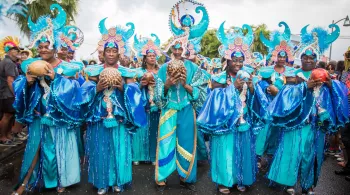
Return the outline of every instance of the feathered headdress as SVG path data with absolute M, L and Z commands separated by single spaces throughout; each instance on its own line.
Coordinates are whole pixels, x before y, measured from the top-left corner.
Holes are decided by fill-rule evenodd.
M 195 57 L 195 54 L 199 53 L 201 49 L 200 42 L 209 25 L 209 18 L 208 13 L 204 5 L 196 1 L 192 0 L 182 0 L 175 4 L 172 9 L 169 16 L 169 23 L 170 29 L 173 35 L 173 36 L 168 45 L 165 49 L 167 52 L 173 45 L 176 49 L 182 47 L 183 51 L 182 56 L 192 59 Z M 187 11 L 194 10 L 197 14 L 202 12 L 202 17 L 200 21 L 196 24 L 195 18 Z
M 277 60 L 278 55 L 285 56 L 287 57 L 287 61 L 289 62 L 293 62 L 294 60 L 293 51 L 293 47 L 290 41 L 291 33 L 289 26 L 283 21 L 279 23 L 279 27 L 280 27 L 284 26 L 285 28 L 284 32 L 282 33 L 278 31 L 275 31 L 271 33 L 270 40 L 266 39 L 262 32 L 260 32 L 260 39 L 265 46 L 269 48 L 269 52 L 271 55 L 271 59 L 276 62 Z
M 147 55 L 149 53 L 154 53 L 158 59 L 162 54 L 162 53 L 160 49 L 160 40 L 156 34 L 151 34 L 151 36 L 155 39 L 153 40 L 150 38 L 143 37 L 137 38 L 137 35 L 134 36 L 134 39 L 133 48 L 135 51 L 136 52 L 135 57 L 140 61 L 142 60 L 143 56 Z
M 50 49 L 56 49 L 60 47 L 60 33 L 59 29 L 63 27 L 66 23 L 66 19 L 67 17 L 66 13 L 62 7 L 58 4 L 52 4 L 50 7 L 51 12 L 55 11 L 53 10 L 58 10 L 56 18 L 51 18 L 51 16 L 49 15 L 40 16 L 35 23 L 32 21 L 31 16 L 29 16 L 28 21 L 28 26 L 31 32 L 31 36 L 30 41 L 29 48 L 37 47 L 39 43 L 44 42 L 49 42 L 50 44 Z
M 307 25 L 301 29 L 301 42 L 298 46 L 295 52 L 295 57 L 300 61 L 303 55 L 314 56 L 315 60 L 319 60 L 321 56 L 329 47 L 331 43 L 332 43 L 339 37 L 340 33 L 340 29 L 338 25 L 334 24 L 330 24 L 328 28 L 335 28 L 335 31 L 330 34 L 328 34 L 327 30 L 324 29 L 319 27 L 314 28 L 309 34 L 307 31 L 307 27 L 310 25 Z
M 252 62 L 252 54 L 250 50 L 250 46 L 252 45 L 254 38 L 253 32 L 251 27 L 249 25 L 245 24 L 240 28 L 236 28 L 232 31 L 225 33 L 224 25 L 224 21 L 220 26 L 216 34 L 218 39 L 222 44 L 219 48 L 219 54 L 225 58 L 226 59 L 231 60 L 233 55 L 242 56 L 244 57 L 244 64 L 251 64 Z M 246 35 L 244 35 L 242 29 L 248 30 L 247 31 Z
M 65 26 L 60 30 L 61 34 L 60 32 L 61 47 L 65 47 L 68 48 L 69 51 L 74 51 L 79 47 L 81 46 L 84 40 L 84 35 L 82 31 L 78 28 L 74 26 Z
M 127 29 L 126 29 L 120 26 L 110 28 L 108 31 L 105 25 L 105 20 L 108 18 L 105 18 L 100 21 L 99 25 L 99 29 L 102 36 L 102 39 L 99 41 L 97 50 L 98 49 L 100 51 L 105 49 L 106 48 L 117 48 L 120 55 L 124 56 L 122 55 L 130 56 L 131 52 L 131 48 L 128 44 L 128 40 L 133 36 L 135 29 L 135 27 L 133 23 L 128 23 L 125 25 L 131 28 Z
M 8 51 L 12 48 L 16 47 L 18 48 L 20 44 L 20 40 L 16 37 L 8 36 L 6 37 L 0 41 L 0 58 L 3 58 Z
M 2 15 L 7 15 L 18 14 L 24 16 L 22 17 L 27 17 L 28 8 L 27 7 L 26 3 L 22 1 L 18 1 L 14 3 L 8 0 L 2 0 L 2 2 L 0 4 L 0 22 L 2 18 Z

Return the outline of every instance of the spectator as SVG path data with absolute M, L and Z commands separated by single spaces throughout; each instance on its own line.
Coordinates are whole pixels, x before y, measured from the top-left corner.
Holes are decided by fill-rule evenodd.
M 317 69 L 318 68 L 326 69 L 326 63 L 323 61 L 319 61 L 317 65 Z
M 0 112 L 2 113 L 2 117 L 0 121 L 0 130 L 1 134 L 0 139 L 0 146 L 15 146 L 22 143 L 18 141 L 14 141 L 13 137 L 11 133 L 11 129 L 14 122 L 14 116 L 15 110 L 12 106 L 15 99 L 14 94 L 13 87 L 12 85 L 17 76 L 19 75 L 16 63 L 19 57 L 20 50 L 18 46 L 14 45 L 6 45 L 4 46 L 6 54 L 4 59 L 0 63 Z
M 23 61 L 29 58 L 32 58 L 32 52 L 29 50 L 23 50 L 20 52 L 21 56 L 21 60 Z
M 89 63 L 89 65 L 96 65 L 98 63 L 94 60 L 90 60 Z
M 338 61 L 336 68 L 335 73 L 337 76 L 337 80 L 340 80 L 342 76 L 343 71 L 345 70 L 345 66 L 344 61 L 340 60 L 342 61 Z
M 336 68 L 337 62 L 333 60 L 331 60 L 328 64 L 326 68 L 326 69 L 330 74 L 334 74 Z
M 347 72 L 350 67 L 350 47 L 349 47 L 347 52 L 344 54 L 344 59 L 345 69 Z
M 346 124 L 345 128 L 341 128 L 342 141 L 344 146 L 344 156 L 350 157 L 350 123 L 349 123 L 347 124 Z M 339 175 L 343 175 L 347 176 L 344 178 L 348 181 L 350 181 L 350 161 L 348 160 L 343 168 L 340 170 L 335 171 L 335 174 Z M 347 70 L 342 72 L 341 81 L 344 82 L 350 91 L 350 69 Z M 348 101 L 350 104 L 350 95 L 348 92 Z M 350 106 L 349 109 L 350 111 Z
M 101 52 L 99 49 L 98 54 L 98 58 L 100 62 L 100 64 L 104 64 L 105 60 L 104 61 L 103 49 Z
M 69 60 L 68 59 L 68 48 L 66 47 L 62 47 L 58 50 L 57 55 L 57 57 L 62 60 L 65 61 Z

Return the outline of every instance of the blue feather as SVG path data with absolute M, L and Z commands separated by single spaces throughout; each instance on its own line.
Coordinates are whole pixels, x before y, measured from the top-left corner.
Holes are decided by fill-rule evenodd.
M 23 16 L 26 17 L 27 15 L 28 10 L 26 4 L 23 2 L 17 2 L 10 6 L 8 10 L 7 9 L 7 14 L 18 14 Z

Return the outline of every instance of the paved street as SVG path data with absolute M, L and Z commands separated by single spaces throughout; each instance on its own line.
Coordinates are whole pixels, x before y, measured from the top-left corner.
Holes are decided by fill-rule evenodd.
M 189 195 L 200 195 L 205 194 L 212 195 L 219 194 L 216 190 L 216 186 L 211 181 L 209 177 L 209 164 L 201 164 L 198 168 L 198 181 L 196 185 L 197 192 L 191 192 L 179 187 L 178 182 L 178 176 L 174 173 L 168 181 L 168 187 L 166 191 L 162 193 L 156 192 L 153 179 L 154 177 L 154 169 L 152 165 L 142 164 L 144 165 L 134 166 L 133 173 L 133 182 L 132 187 L 121 193 L 127 195 L 148 195 L 159 194 L 176 195 L 180 194 Z M 345 181 L 344 177 L 334 175 L 334 170 L 339 168 L 334 157 L 328 157 L 324 164 L 319 184 L 316 189 L 317 194 L 322 195 L 350 195 L 350 182 Z M 269 187 L 269 181 L 264 177 L 265 173 L 259 173 L 257 181 L 246 193 L 239 193 L 237 190 L 233 189 L 231 194 L 260 195 L 272 194 L 277 195 L 287 194 L 280 187 Z M 14 163 L 15 170 L 15 174 L 6 179 L 0 181 L 0 195 L 6 195 L 11 193 L 12 187 L 16 182 L 17 180 L 23 153 L 19 153 L 6 161 Z M 90 184 L 87 184 L 87 175 L 86 170 L 83 170 L 82 182 L 79 184 L 68 188 L 65 194 L 83 195 L 97 194 L 97 190 L 93 188 Z M 35 192 L 29 194 L 41 194 L 50 195 L 57 194 L 53 188 L 52 190 L 45 190 L 41 192 Z M 299 186 L 298 194 L 301 194 Z M 109 194 L 117 194 L 115 193 L 109 192 Z

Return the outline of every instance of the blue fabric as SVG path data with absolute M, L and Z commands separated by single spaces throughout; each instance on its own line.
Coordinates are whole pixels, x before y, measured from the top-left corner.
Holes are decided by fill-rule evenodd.
M 29 124 L 28 129 L 28 137 L 26 147 L 24 154 L 21 168 L 20 173 L 18 185 L 14 188 L 16 189 L 22 184 L 31 166 L 37 151 L 40 147 L 40 142 L 42 134 L 42 129 L 43 129 L 40 123 L 40 119 L 41 118 L 37 117 Z M 28 183 L 30 185 L 34 187 L 35 187 L 39 177 L 40 172 L 39 174 L 40 169 L 39 168 L 40 160 L 39 160 L 38 160 Z M 40 155 L 39 158 L 40 159 Z
M 77 80 L 80 85 L 84 85 L 83 84 L 85 81 L 85 79 L 81 73 L 79 73 L 78 76 Z
M 173 151 L 169 153 L 169 154 L 166 158 L 160 159 L 159 158 L 158 165 L 161 167 L 169 163 L 174 157 L 175 153 L 175 148 Z
M 192 183 L 196 182 L 197 168 L 197 153 L 192 151 L 196 151 L 196 147 L 197 147 L 196 143 L 197 135 L 197 130 L 195 126 L 195 113 L 192 107 L 189 105 L 177 113 L 176 135 L 177 139 L 177 144 L 190 153 L 191 153 L 194 159 L 190 162 L 181 155 L 177 149 L 176 154 L 176 160 L 178 160 L 181 166 L 184 170 L 188 171 L 192 164 L 192 171 L 188 174 L 184 174 L 177 165 L 177 170 L 179 174 L 182 178 L 186 178 L 186 183 Z M 188 131 L 192 129 L 194 131 Z
M 188 105 L 179 111 L 172 109 L 162 109 L 158 133 L 157 152 L 155 175 L 156 182 L 160 182 L 166 180 L 176 169 L 182 179 L 184 179 L 186 183 L 192 183 L 196 181 L 197 163 L 197 153 L 196 149 L 197 131 L 195 124 L 195 114 L 192 105 Z M 162 161 L 162 166 L 159 165 L 159 160 L 167 158 L 175 150 L 176 156 L 168 160 L 166 164 Z
M 15 96 L 15 101 L 13 105 L 14 109 L 16 109 L 16 120 L 24 124 L 28 124 L 32 122 L 34 118 L 35 114 L 34 109 L 35 109 L 39 112 L 43 111 L 43 113 L 47 112 L 45 110 L 41 110 L 41 108 L 44 109 L 43 106 L 40 106 L 40 102 L 42 95 L 42 90 L 40 87 L 38 82 L 34 82 L 33 86 L 29 87 L 27 85 L 27 81 L 25 76 L 19 76 L 14 82 L 13 84 Z
M 336 124 L 337 127 L 344 127 L 346 123 L 350 122 L 349 121 L 349 105 L 347 96 L 348 92 L 348 88 L 342 83 L 338 81 L 334 80 L 332 82 L 331 96 L 332 96 L 334 111 L 336 119 L 337 119 Z
M 218 83 L 222 84 L 226 84 L 227 80 L 227 76 L 226 71 L 222 72 L 220 74 L 212 75 L 211 78 L 212 80 Z
M 104 100 L 105 96 L 103 92 L 104 91 L 96 93 L 96 83 L 88 81 L 82 85 L 82 94 L 90 100 L 87 104 L 87 111 L 86 115 L 88 123 L 86 154 L 89 161 L 89 180 L 96 188 L 106 188 L 109 186 L 118 186 L 122 188 L 131 183 L 132 177 L 132 157 L 131 132 L 143 126 L 147 126 L 147 120 L 143 102 L 142 103 L 141 93 L 137 85 L 133 84 L 124 85 L 124 92 L 120 92 L 118 89 L 113 90 L 109 98 L 113 106 L 113 115 L 117 124 L 112 127 L 106 126 L 103 118 L 107 116 L 106 103 Z
M 134 83 L 131 83 L 127 85 L 126 84 L 126 88 L 124 92 L 125 102 L 125 107 L 127 108 L 128 112 L 129 119 L 132 123 L 134 125 L 137 127 L 143 127 L 147 126 L 147 122 L 148 123 L 144 105 L 145 105 L 145 103 L 138 85 Z
M 318 88 L 308 89 L 305 82 L 295 85 L 286 85 L 271 103 L 268 109 L 273 125 L 280 127 L 282 131 L 278 148 L 275 154 L 274 159 L 269 172 L 268 178 L 278 183 L 289 186 L 294 186 L 300 174 L 301 186 L 305 191 L 317 184 L 317 180 L 320 173 L 321 167 L 323 160 L 323 155 L 325 139 L 325 132 L 333 131 L 340 122 L 338 120 L 344 116 L 337 117 L 338 110 L 336 106 L 342 110 L 348 110 L 347 103 L 344 104 L 342 108 L 339 107 L 339 102 L 347 102 L 347 96 L 346 98 L 347 91 L 341 83 L 339 86 L 337 81 L 332 81 L 332 89 L 325 84 Z M 309 72 L 298 71 L 307 78 L 310 76 Z
M 118 186 L 122 189 L 128 186 L 132 180 L 132 163 L 131 140 L 131 135 L 124 126 L 125 125 L 119 123 L 119 126 L 111 128 L 106 128 L 101 120 L 97 122 L 88 123 L 86 142 L 86 154 L 88 165 L 88 181 L 93 184 L 94 187 L 99 188 L 107 188 L 111 186 Z
M 239 98 L 239 94 L 237 94 L 236 90 L 233 85 L 229 85 L 228 87 L 224 88 L 217 88 L 212 90 L 207 99 L 197 119 L 197 125 L 200 130 L 206 133 L 213 134 L 222 134 L 229 133 L 235 130 L 236 126 L 235 125 L 239 117 L 239 111 L 241 108 L 241 106 Z
M 213 182 L 227 187 L 231 187 L 236 184 L 240 186 L 245 185 L 252 185 L 256 178 L 257 166 L 255 154 L 255 142 L 252 124 L 250 109 L 248 106 L 243 108 L 243 113 L 241 113 L 242 107 L 242 103 L 239 97 L 239 91 L 231 84 L 224 88 L 216 88 L 211 91 L 197 119 L 197 125 L 200 130 L 211 135 L 210 144 L 211 175 Z M 249 88 L 246 95 L 246 101 L 247 105 L 251 104 L 254 94 L 251 94 Z M 227 80 L 222 78 L 222 84 L 226 84 Z M 234 82 L 235 78 L 231 77 L 231 81 Z
M 246 131 L 244 132 L 235 132 L 223 135 L 213 135 L 210 140 L 211 150 L 211 178 L 216 184 L 223 185 L 230 188 L 234 185 L 245 186 L 250 186 L 256 181 L 257 165 L 255 153 L 255 141 L 254 136 L 251 131 Z
M 48 108 L 47 112 L 51 115 L 51 117 L 55 122 L 59 124 L 63 123 L 74 124 L 80 124 L 83 120 L 83 114 L 80 109 L 80 105 L 78 100 L 82 100 L 81 96 L 80 85 L 77 80 L 68 79 L 60 75 L 56 74 L 54 81 L 51 84 L 51 93 L 49 97 L 48 104 Z

